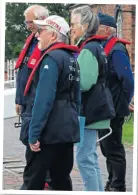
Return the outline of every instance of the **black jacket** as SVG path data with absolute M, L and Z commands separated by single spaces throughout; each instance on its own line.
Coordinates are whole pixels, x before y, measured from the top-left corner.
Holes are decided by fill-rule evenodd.
M 114 106 L 116 113 L 116 115 L 123 117 L 128 116 L 129 114 L 129 100 L 132 95 L 127 92 L 125 93 L 125 92 L 123 88 L 123 82 L 125 82 L 124 78 L 122 76 L 122 78 L 120 81 L 117 74 L 114 68 L 115 62 L 113 62 L 113 58 L 112 57 L 114 52 L 116 51 L 120 51 L 124 54 L 129 58 L 129 55 L 125 45 L 122 43 L 121 42 L 117 42 L 111 51 L 108 56 L 108 69 L 107 84 L 111 92 L 113 100 Z M 128 78 L 131 77 L 132 71 L 128 69 L 126 70 L 124 69 L 125 72 L 128 71 Z M 121 60 L 122 62 L 118 64 L 125 66 L 124 62 L 126 62 L 126 60 L 122 58 Z M 105 44 L 104 42 L 103 44 L 104 48 L 108 42 L 108 39 Z M 130 90 L 133 91 L 134 85 L 131 84 L 132 89 Z M 117 63 L 119 59 L 117 59 L 116 62 Z M 128 94 L 128 97 L 125 95 Z M 133 83 L 133 82 L 134 81 L 130 82 Z M 121 68 L 120 71 L 122 70 Z
M 40 100 L 43 95 L 45 99 L 42 98 L 44 102 L 39 101 L 41 102 L 37 105 L 38 99 L 34 101 L 33 112 L 33 117 L 30 124 L 29 129 L 29 136 L 30 138 L 29 143 L 35 143 L 37 139 L 40 140 L 41 144 L 69 143 L 79 142 L 80 138 L 78 115 L 80 100 L 80 96 L 79 67 L 76 60 L 71 51 L 60 49 L 55 49 L 57 50 L 50 51 L 43 59 L 40 65 L 40 70 L 36 72 L 32 85 L 37 86 L 35 98 L 39 94 Z M 56 92 L 54 96 L 47 92 L 47 87 L 51 91 L 50 87 L 48 84 L 48 80 L 53 78 L 49 78 L 48 73 L 44 85 L 46 91 L 40 91 L 39 86 L 39 82 L 42 76 L 41 73 L 43 69 L 47 66 L 47 59 L 51 60 L 58 69 L 57 85 L 55 89 L 51 90 Z M 20 136 L 21 141 L 28 143 L 28 139 L 24 139 L 25 131 L 22 131 L 22 136 Z M 41 116 L 43 112 L 46 117 Z M 56 75 L 51 75 L 52 77 L 56 77 Z M 28 133 L 26 130 L 26 135 Z

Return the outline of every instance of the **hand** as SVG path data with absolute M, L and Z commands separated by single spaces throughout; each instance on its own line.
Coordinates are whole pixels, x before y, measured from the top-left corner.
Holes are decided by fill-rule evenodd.
M 17 104 L 16 103 L 15 111 L 16 109 L 16 113 L 18 116 L 21 112 L 21 105 Z
M 40 147 L 40 143 L 37 139 L 37 142 L 34 144 L 29 144 L 30 146 L 31 151 L 36 152 L 37 152 L 41 151 Z
M 129 104 L 129 108 L 130 112 L 134 112 L 134 105 L 133 104 Z

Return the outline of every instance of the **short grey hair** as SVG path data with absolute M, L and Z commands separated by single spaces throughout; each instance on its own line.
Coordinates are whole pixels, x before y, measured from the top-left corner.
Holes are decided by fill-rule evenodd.
M 112 27 L 110 27 L 111 33 L 114 37 L 115 36 L 117 35 L 116 28 Z
M 66 36 L 62 34 L 58 31 L 52 27 L 50 26 L 46 26 L 46 28 L 48 31 L 55 32 L 57 35 L 57 42 L 63 42 L 67 44 L 69 43 L 69 35 L 67 34 Z
M 28 12 L 32 11 L 34 14 L 36 18 L 40 19 L 44 19 L 48 17 L 49 16 L 49 12 L 47 8 L 48 7 L 46 7 L 39 5 L 32 5 L 28 7 L 24 12 L 24 17 Z
M 81 18 L 81 25 L 83 25 L 87 23 L 88 23 L 88 28 L 85 33 L 86 38 L 91 37 L 89 36 L 95 35 L 99 27 L 99 19 L 97 15 L 93 13 L 91 7 L 89 6 L 81 6 L 83 7 L 79 7 L 73 10 L 71 14 L 74 15 L 79 14 Z
M 116 28 L 105 25 L 101 25 L 103 24 L 99 25 L 105 28 L 108 27 L 110 31 L 110 34 L 114 36 L 118 35 L 117 34 Z

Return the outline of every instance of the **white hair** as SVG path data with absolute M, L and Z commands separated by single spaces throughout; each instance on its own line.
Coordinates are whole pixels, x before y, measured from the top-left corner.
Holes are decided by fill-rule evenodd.
M 69 35 L 66 35 L 66 36 L 62 34 L 58 31 L 52 27 L 50 26 L 46 26 L 46 28 L 48 31 L 55 32 L 57 35 L 57 42 L 63 42 L 67 44 L 69 43 Z
M 26 16 L 27 13 L 31 11 L 32 11 L 37 19 L 44 19 L 48 17 L 49 16 L 49 12 L 47 8 L 48 7 L 46 7 L 39 5 L 32 5 L 28 7 L 24 12 L 24 16 Z
M 117 32 L 116 34 L 116 28 L 112 27 L 109 27 L 110 29 L 111 34 L 114 36 L 116 36 Z

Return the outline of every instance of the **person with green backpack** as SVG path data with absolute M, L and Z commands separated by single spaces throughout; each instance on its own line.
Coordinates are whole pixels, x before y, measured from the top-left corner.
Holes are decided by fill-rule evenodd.
M 86 191 L 104 191 L 104 189 L 100 170 L 98 162 L 98 157 L 96 149 L 97 135 L 97 131 L 103 126 L 109 125 L 111 119 L 115 116 L 115 112 L 110 91 L 106 86 L 106 77 L 107 59 L 101 42 L 107 38 L 105 37 L 96 35 L 99 25 L 99 21 L 98 16 L 94 14 L 89 6 L 84 6 L 76 8 L 72 11 L 71 16 L 71 22 L 70 27 L 72 39 L 76 41 L 80 49 L 80 53 L 77 59 L 80 67 L 80 76 L 81 98 L 81 110 L 80 112 L 81 116 L 85 117 L 85 124 L 84 135 L 82 143 L 77 146 L 77 155 L 76 155 L 78 167 L 84 183 Z

